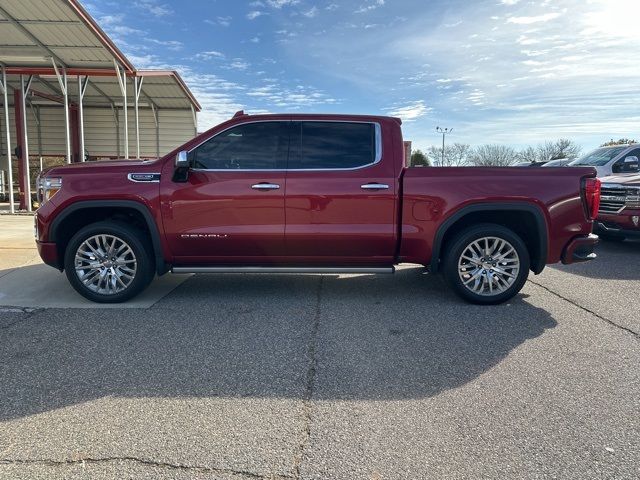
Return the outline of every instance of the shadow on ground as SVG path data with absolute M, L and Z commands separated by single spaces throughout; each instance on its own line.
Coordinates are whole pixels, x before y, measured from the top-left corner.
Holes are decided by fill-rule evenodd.
M 547 312 L 528 303 L 522 294 L 509 304 L 495 307 L 479 307 L 466 304 L 450 294 L 438 276 L 422 275 L 422 269 L 407 268 L 392 276 L 352 276 L 205 275 L 192 277 L 155 306 L 145 310 L 89 310 L 45 309 L 28 314 L 12 313 L 18 321 L 0 329 L 0 420 L 12 419 L 69 406 L 107 396 L 134 397 L 253 397 L 306 398 L 313 391 L 313 399 L 406 399 L 426 397 L 466 384 L 497 364 L 516 347 L 557 324 Z
M 592 261 L 567 265 L 556 264 L 550 267 L 560 270 L 593 279 L 632 280 L 636 280 L 640 279 L 640 241 L 630 240 L 620 242 L 601 240 L 599 244 L 596 248 L 597 258 Z

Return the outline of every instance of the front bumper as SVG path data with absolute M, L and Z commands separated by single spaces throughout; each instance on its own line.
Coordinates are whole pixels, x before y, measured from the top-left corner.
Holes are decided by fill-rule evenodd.
M 591 233 L 590 235 L 577 237 L 571 240 L 564 249 L 561 260 L 563 264 L 569 264 L 588 261 L 596 258 L 596 255 L 594 251 L 595 247 L 599 242 L 598 236 Z
M 40 256 L 44 263 L 57 269 L 61 271 L 63 270 L 63 266 L 58 254 L 57 243 L 44 242 L 36 241 L 38 251 Z
M 608 234 L 614 236 L 635 237 L 640 239 L 640 225 L 633 222 L 633 217 L 640 216 L 640 211 L 634 210 L 629 214 L 625 213 L 624 215 L 600 215 L 595 223 L 594 230 L 596 232 L 604 235 Z

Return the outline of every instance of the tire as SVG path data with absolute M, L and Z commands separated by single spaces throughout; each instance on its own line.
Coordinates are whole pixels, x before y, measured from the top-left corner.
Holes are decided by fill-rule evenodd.
M 510 299 L 520 291 L 527 279 L 530 265 L 530 258 L 528 250 L 521 238 L 511 230 L 500 225 L 487 223 L 475 225 L 456 234 L 448 243 L 444 257 L 442 271 L 446 281 L 458 296 L 474 304 L 492 305 L 502 303 Z M 489 243 L 489 256 L 487 256 L 485 238 Z
M 84 227 L 73 236 L 66 247 L 64 263 L 66 276 L 75 290 L 89 300 L 99 303 L 117 303 L 124 302 L 136 296 L 146 288 L 154 277 L 155 271 L 154 259 L 149 239 L 144 232 L 125 223 L 114 221 L 101 221 Z M 109 248 L 114 248 L 114 254 L 111 258 L 105 255 Z

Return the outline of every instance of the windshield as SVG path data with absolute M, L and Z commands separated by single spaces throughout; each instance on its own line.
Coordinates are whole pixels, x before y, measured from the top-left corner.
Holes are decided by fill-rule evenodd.
M 612 160 L 629 146 L 621 146 L 623 147 L 609 148 L 602 148 L 594 150 L 585 156 L 574 161 L 569 165 L 575 166 L 579 165 L 592 166 L 604 166 Z

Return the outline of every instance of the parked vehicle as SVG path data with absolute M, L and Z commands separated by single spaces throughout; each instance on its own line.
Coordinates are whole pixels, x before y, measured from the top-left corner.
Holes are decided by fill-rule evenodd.
M 602 195 L 597 222 L 595 227 L 600 236 L 606 240 L 621 241 L 627 238 L 640 238 L 640 174 L 628 174 L 602 178 Z
M 575 159 L 564 158 L 560 158 L 562 159 L 557 159 L 551 160 L 547 162 L 542 165 L 544 167 L 562 167 L 566 166 L 574 160 Z
M 241 112 L 156 161 L 110 161 L 68 165 L 50 170 L 39 180 L 42 205 L 35 216 L 38 251 L 47 264 L 64 271 L 78 293 L 96 302 L 123 302 L 143 290 L 155 276 L 170 271 L 180 273 L 258 272 L 279 273 L 392 273 L 396 264 L 404 262 L 427 265 L 432 273 L 442 272 L 450 286 L 467 301 L 491 305 L 510 299 L 522 288 L 530 270 L 538 275 L 548 263 L 592 260 L 597 237 L 591 234 L 599 202 L 599 184 L 593 168 L 527 172 L 512 168 L 404 168 L 401 120 L 389 117 L 340 115 L 246 115 Z
M 631 145 L 621 145 L 602 147 L 596 149 L 584 156 L 569 163 L 569 166 L 577 166 L 581 167 L 590 166 L 595 167 L 598 173 L 598 177 L 603 177 L 615 174 L 630 173 L 635 173 L 639 171 L 640 148 L 640 144 L 635 144 Z

